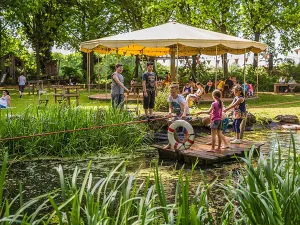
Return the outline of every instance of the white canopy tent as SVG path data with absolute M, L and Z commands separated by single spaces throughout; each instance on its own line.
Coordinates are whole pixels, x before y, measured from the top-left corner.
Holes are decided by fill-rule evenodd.
M 240 54 L 245 54 L 250 51 L 256 53 L 262 52 L 267 48 L 266 44 L 261 43 L 228 35 L 202 29 L 173 22 L 168 23 L 153 27 L 131 32 L 84 42 L 81 43 L 81 51 L 88 53 L 88 54 L 93 51 L 104 54 L 108 54 L 112 52 L 122 55 L 132 55 L 143 54 L 149 56 L 156 56 L 171 55 L 171 76 L 174 81 L 175 78 L 175 55 L 180 56 L 189 56 L 198 54 L 213 55 L 220 55 L 225 53 Z M 244 73 L 244 83 L 245 81 L 245 71 Z M 217 80 L 217 72 L 215 78 Z M 88 78 L 90 78 L 90 74 L 88 74 Z M 89 55 L 87 60 L 90 60 Z

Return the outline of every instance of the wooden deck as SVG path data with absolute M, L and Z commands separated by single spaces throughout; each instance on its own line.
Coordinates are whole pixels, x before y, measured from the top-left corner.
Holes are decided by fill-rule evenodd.
M 94 100 L 105 100 L 110 101 L 111 99 L 111 94 L 109 93 L 105 94 L 97 94 L 89 96 L 89 99 Z M 211 94 L 205 94 L 202 99 L 201 102 L 204 103 L 211 103 L 213 100 Z M 135 99 L 132 93 L 130 93 L 128 101 L 137 101 L 137 100 L 136 96 Z M 222 101 L 225 102 L 232 102 L 233 98 L 222 98 Z M 143 102 L 143 96 L 141 93 L 139 96 L 139 101 Z M 255 96 L 256 97 L 247 98 L 247 100 L 253 100 L 259 98 Z M 125 100 L 126 98 L 127 94 L 126 96 L 125 94 Z
M 219 153 L 207 152 L 212 146 L 205 144 L 211 141 L 211 135 L 208 136 L 195 138 L 195 142 L 190 149 L 183 151 L 177 151 L 170 149 L 163 149 L 164 145 L 154 145 L 152 146 L 158 149 L 159 157 L 162 159 L 175 160 L 190 164 L 194 163 L 198 159 L 198 164 L 211 164 L 234 159 L 235 156 L 244 156 L 244 152 L 250 150 L 253 144 L 258 153 L 261 147 L 265 143 L 255 143 L 250 141 L 244 140 L 242 144 L 229 144 L 230 148 L 223 150 Z M 228 139 L 228 143 L 230 143 L 229 138 Z

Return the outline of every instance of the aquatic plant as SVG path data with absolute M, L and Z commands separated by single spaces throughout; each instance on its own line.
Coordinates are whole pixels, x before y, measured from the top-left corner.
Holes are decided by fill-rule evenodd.
M 224 190 L 228 191 L 227 198 L 229 201 L 223 214 L 231 215 L 234 208 L 235 218 L 239 219 L 234 223 L 241 224 L 262 224 L 266 225 L 281 224 L 300 224 L 300 182 L 299 178 L 300 170 L 299 157 L 296 152 L 294 137 L 291 134 L 291 141 L 287 156 L 288 157 L 284 158 L 279 143 L 278 144 L 278 148 L 271 151 L 266 158 L 262 153 L 259 157 L 257 163 L 253 163 L 253 153 L 255 152 L 254 148 L 242 159 L 246 164 L 246 174 L 240 173 L 238 181 L 232 183 L 224 186 Z
M 101 129 L 85 130 L 67 133 L 53 134 L 45 136 L 39 136 L 15 140 L 1 141 L 0 148 L 9 152 L 9 155 L 17 155 L 38 156 L 42 155 L 61 156 L 67 156 L 80 155 L 92 152 L 106 152 L 108 148 L 122 149 L 122 151 L 132 151 L 137 148 L 141 147 L 145 140 L 144 138 L 147 127 L 145 124 L 128 124 L 130 125 L 108 127 Z M 97 126 L 122 123 L 132 121 L 134 117 L 129 113 L 111 109 L 88 109 L 54 106 L 41 110 L 28 108 L 23 114 L 10 117 L 1 118 L 0 137 L 2 138 L 40 134 L 48 132 L 52 132 L 70 130 L 82 128 L 88 128 L 93 126 Z
M 174 195 L 168 200 L 157 164 L 154 168 L 153 179 L 150 175 L 144 180 L 137 179 L 135 173 L 126 173 L 126 162 L 120 164 L 104 177 L 97 181 L 91 171 L 92 162 L 89 163 L 84 176 L 80 179 L 80 169 L 75 168 L 72 177 L 67 178 L 61 166 L 56 169 L 58 173 L 60 182 L 60 189 L 37 197 L 23 203 L 22 196 L 22 188 L 20 188 L 20 194 L 10 202 L 5 198 L 1 198 L 0 211 L 0 224 L 16 223 L 27 224 L 133 224 L 191 224 L 195 225 L 206 224 L 210 225 L 221 224 L 300 224 L 299 207 L 300 200 L 299 191 L 300 187 L 299 180 L 299 157 L 296 153 L 295 143 L 292 136 L 291 147 L 285 159 L 280 148 L 270 152 L 268 156 L 261 155 L 257 161 L 253 160 L 254 147 L 246 157 L 241 159 L 245 162 L 245 170 L 239 174 L 236 181 L 230 176 L 226 184 L 215 184 L 217 180 L 209 184 L 203 179 L 203 183 L 198 186 L 197 190 L 191 190 L 190 185 L 196 167 L 192 167 L 190 174 L 184 174 L 184 167 L 180 171 Z M 211 190 L 212 186 L 220 187 L 225 195 L 226 204 L 216 212 Z M 5 154 L 0 177 L 1 196 L 3 196 L 7 162 L 7 154 Z M 12 211 L 12 205 L 16 203 L 18 198 L 20 207 L 16 211 Z

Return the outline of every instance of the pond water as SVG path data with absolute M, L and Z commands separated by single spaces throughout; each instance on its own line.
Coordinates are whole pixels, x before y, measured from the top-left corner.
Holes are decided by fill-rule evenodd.
M 82 159 L 44 159 L 26 160 L 13 163 L 9 169 L 7 177 L 6 190 L 8 191 L 7 196 L 14 197 L 18 194 L 19 184 L 21 182 L 24 192 L 24 200 L 43 194 L 59 187 L 59 177 L 55 167 L 62 165 L 64 173 L 67 177 L 71 178 L 74 169 L 77 165 L 81 170 L 81 178 L 83 178 L 88 163 L 91 159 L 93 163 L 91 170 L 95 181 L 97 181 L 113 168 L 124 160 L 127 161 L 127 169 L 130 173 L 138 171 L 137 176 L 140 179 L 146 178 L 149 174 L 153 172 L 153 165 L 159 160 L 157 150 L 150 148 L 138 150 L 133 154 L 124 154 L 116 156 L 107 156 L 103 155 Z M 256 141 L 264 142 L 265 146 L 262 148 L 262 152 L 266 154 L 272 149 L 277 148 L 277 141 L 278 139 L 282 148 L 286 153 L 290 143 L 291 137 L 290 132 L 283 132 L 275 130 L 265 130 L 261 131 L 245 132 L 245 139 Z M 216 164 L 209 166 L 200 166 L 208 182 L 212 182 L 216 177 L 221 182 L 226 180 L 230 172 L 234 173 L 244 165 L 240 162 L 235 161 L 231 161 L 220 164 Z M 167 193 L 172 193 L 175 189 L 175 185 L 181 165 L 171 162 L 159 162 L 159 168 Z M 198 167 L 193 176 L 192 186 L 196 187 L 202 180 Z M 300 151 L 300 137 L 300 133 L 294 133 L 297 151 Z M 188 174 L 191 168 L 190 166 L 186 166 L 184 170 Z

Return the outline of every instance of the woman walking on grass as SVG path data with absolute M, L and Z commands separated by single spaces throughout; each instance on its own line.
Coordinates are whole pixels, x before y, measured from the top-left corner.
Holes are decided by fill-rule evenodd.
M 208 151 L 212 152 L 216 152 L 221 151 L 222 133 L 222 116 L 223 104 L 220 98 L 221 98 L 221 92 L 218 90 L 214 90 L 212 94 L 214 101 L 211 105 L 210 109 L 207 111 L 197 113 L 200 114 L 204 114 L 202 113 L 210 114 L 210 124 L 212 139 L 211 143 L 212 145 L 211 149 Z M 215 148 L 216 144 L 216 136 L 218 136 L 218 146 L 219 147 Z

